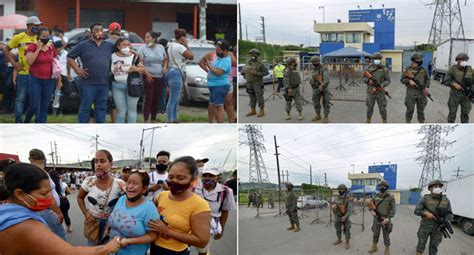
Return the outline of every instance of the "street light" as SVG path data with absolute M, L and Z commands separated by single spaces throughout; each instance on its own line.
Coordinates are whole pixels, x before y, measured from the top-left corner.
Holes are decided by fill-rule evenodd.
M 355 172 L 355 164 L 351 164 L 351 165 L 353 168 L 353 175 Z
M 323 23 L 325 23 L 325 7 L 323 6 L 319 6 L 318 9 L 322 9 L 323 11 Z

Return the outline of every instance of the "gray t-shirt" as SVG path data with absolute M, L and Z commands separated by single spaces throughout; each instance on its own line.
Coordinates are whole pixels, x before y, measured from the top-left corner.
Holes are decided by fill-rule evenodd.
M 163 62 L 167 57 L 166 52 L 163 46 L 159 44 L 156 44 L 153 48 L 146 46 L 144 46 L 139 49 L 139 53 L 144 62 L 144 65 L 154 78 L 155 77 L 162 77 Z

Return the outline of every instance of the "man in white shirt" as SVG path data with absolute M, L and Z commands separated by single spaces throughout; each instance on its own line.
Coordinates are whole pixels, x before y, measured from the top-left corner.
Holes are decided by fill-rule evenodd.
M 168 172 L 167 172 L 170 162 L 170 153 L 166 151 L 159 151 L 156 156 L 156 171 L 149 173 L 150 181 L 147 198 L 153 201 L 158 195 L 161 191 L 169 189 L 166 185 L 166 180 L 168 176 Z

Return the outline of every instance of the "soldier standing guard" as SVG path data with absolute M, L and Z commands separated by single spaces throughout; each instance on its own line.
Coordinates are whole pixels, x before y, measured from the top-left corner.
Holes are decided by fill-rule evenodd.
M 367 111 L 367 118 L 366 123 L 371 123 L 375 102 L 377 102 L 382 119 L 383 123 L 387 123 L 387 102 L 386 95 L 389 96 L 384 88 L 388 86 L 391 82 L 388 70 L 381 62 L 382 56 L 380 53 L 375 53 L 373 63 L 368 66 L 364 73 L 364 77 L 362 79 L 368 86 L 368 92 L 366 101 Z
M 260 54 L 259 49 L 251 49 L 249 52 L 250 58 L 247 62 L 241 73 L 245 76 L 246 82 L 247 92 L 250 98 L 250 104 L 251 110 L 245 116 L 252 116 L 257 114 L 256 109 L 257 102 L 260 110 L 257 117 L 262 117 L 265 115 L 264 106 L 264 98 L 263 77 L 269 74 L 268 70 L 266 68 L 259 58 Z
M 473 95 L 472 80 L 474 79 L 473 74 L 472 67 L 466 64 L 470 57 L 464 53 L 459 53 L 455 59 L 458 62 L 450 68 L 446 76 L 445 83 L 451 87 L 448 103 L 449 111 L 448 117 L 447 119 L 448 123 L 453 123 L 455 122 L 457 110 L 460 105 L 461 109 L 461 114 L 460 118 L 462 123 L 469 123 L 469 114 L 472 107 L 471 102 Z
M 310 70 L 310 83 L 313 89 L 313 94 L 312 99 L 316 115 L 311 121 L 317 121 L 321 119 L 321 98 L 323 104 L 324 112 L 324 116 L 323 123 L 329 123 L 328 117 L 330 109 L 330 101 L 328 85 L 329 85 L 329 75 L 327 69 L 323 67 L 318 56 L 314 56 L 309 60 L 313 65 Z
M 287 194 L 285 200 L 286 213 L 288 214 L 290 220 L 291 226 L 286 230 L 294 230 L 294 232 L 299 232 L 300 228 L 299 221 L 297 213 L 297 198 L 296 194 L 292 191 L 293 187 L 293 183 L 289 183 L 285 186 L 287 186 L 288 193 Z
M 335 224 L 337 239 L 333 244 L 336 245 L 342 243 L 341 237 L 344 232 L 346 241 L 345 245 L 345 249 L 350 249 L 350 242 L 351 232 L 350 234 L 351 224 L 350 217 L 352 209 L 352 203 L 347 193 L 347 188 L 344 184 L 340 184 L 338 187 L 339 194 L 336 199 L 335 203 L 331 205 L 335 218 Z
M 303 120 L 302 109 L 302 98 L 300 89 L 299 85 L 301 84 L 301 78 L 299 73 L 297 69 L 297 61 L 295 57 L 291 57 L 287 59 L 287 67 L 284 73 L 283 83 L 285 88 L 285 95 L 284 95 L 286 102 L 286 121 L 291 119 L 290 113 L 292 106 L 293 99 L 295 101 L 296 107 L 299 113 L 297 120 Z

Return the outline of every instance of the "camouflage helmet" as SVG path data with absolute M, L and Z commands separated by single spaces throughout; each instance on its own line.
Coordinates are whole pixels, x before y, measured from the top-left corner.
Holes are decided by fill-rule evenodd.
M 423 57 L 424 56 L 420 53 L 416 52 L 411 56 L 410 60 L 413 61 L 416 59 L 422 59 Z
M 469 56 L 465 53 L 459 53 L 456 57 L 455 59 L 456 61 L 461 60 L 468 60 L 469 58 Z
M 437 185 L 441 185 L 442 188 L 444 185 L 440 180 L 434 180 L 430 182 L 428 186 L 428 188 L 429 190 L 432 186 Z
M 376 52 L 375 54 L 374 52 L 373 59 L 382 59 L 383 57 L 381 53 L 380 52 Z
M 289 182 L 285 185 L 288 187 L 291 187 L 289 186 L 293 187 L 293 184 Z
M 293 63 L 297 63 L 297 59 L 294 57 L 290 57 L 286 60 L 286 64 L 289 65 L 291 65 Z
M 337 188 L 337 190 L 347 190 L 347 188 L 344 184 L 340 184 Z
M 386 186 L 388 188 L 389 186 L 388 182 L 384 180 L 382 181 L 377 185 L 380 186 Z
M 249 55 L 256 54 L 256 55 L 260 55 L 260 51 L 258 49 L 254 48 L 249 51 Z
M 313 64 L 317 62 L 321 62 L 321 60 L 319 56 L 313 56 L 312 58 L 311 56 L 310 62 L 313 63 Z

